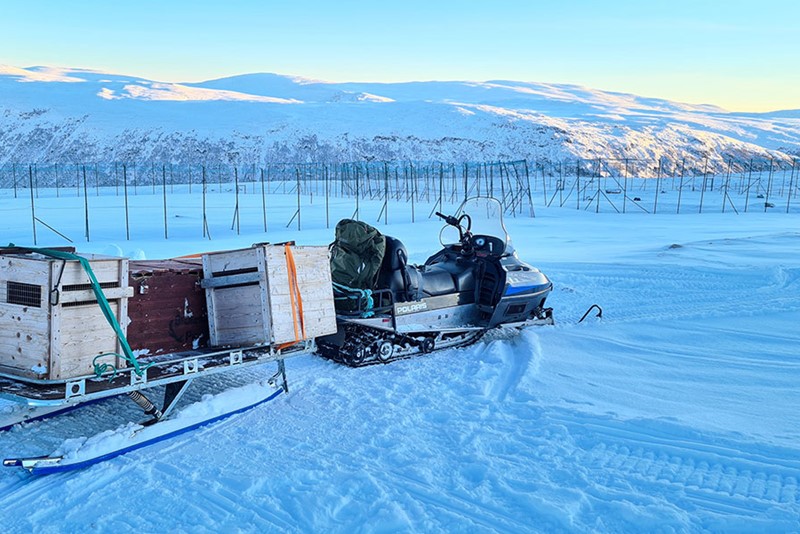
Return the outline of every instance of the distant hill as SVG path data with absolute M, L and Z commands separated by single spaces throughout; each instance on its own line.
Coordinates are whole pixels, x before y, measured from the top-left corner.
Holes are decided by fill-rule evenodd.
M 483 82 L 335 83 L 268 73 L 248 74 L 196 83 L 175 84 L 82 69 L 0 66 L 0 162 L 112 161 L 221 162 L 230 163 L 340 161 L 365 159 L 466 161 L 523 158 L 550 161 L 579 158 L 709 158 L 712 166 L 721 167 L 727 158 L 748 159 L 800 155 L 800 109 L 762 113 L 732 113 L 711 105 L 694 105 L 570 85 L 496 80 Z

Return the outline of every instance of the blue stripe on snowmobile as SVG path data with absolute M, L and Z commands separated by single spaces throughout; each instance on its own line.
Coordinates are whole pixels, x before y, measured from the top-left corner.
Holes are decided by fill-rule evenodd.
M 538 292 L 542 291 L 547 288 L 550 284 L 542 284 L 538 285 L 534 285 L 515 287 L 512 286 L 506 289 L 504 296 L 509 296 L 516 295 L 521 293 L 530 292 Z
M 62 465 L 48 466 L 38 468 L 35 467 L 30 470 L 31 474 L 40 475 L 51 474 L 79 469 L 90 466 L 121 455 L 168 439 L 191 431 L 203 426 L 210 424 L 251 409 L 274 399 L 284 391 L 280 389 L 270 396 L 255 403 L 204 421 L 199 422 L 153 438 L 149 440 L 114 451 L 101 456 L 79 462 Z

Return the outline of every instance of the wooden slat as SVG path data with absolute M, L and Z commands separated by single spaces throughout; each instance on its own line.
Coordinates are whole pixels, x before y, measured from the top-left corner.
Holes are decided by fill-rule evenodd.
M 85 289 L 87 290 L 71 291 L 63 291 L 60 295 L 60 303 L 65 304 L 79 302 L 95 301 L 95 292 L 91 289 Z M 107 288 L 102 291 L 108 301 L 123 298 L 133 297 L 133 288 L 128 286 L 117 288 Z
M 99 283 L 114 282 L 119 282 L 119 266 L 121 259 L 108 259 L 106 260 L 90 261 L 91 268 Z M 76 261 L 67 261 L 61 279 L 61 285 L 73 285 L 90 284 L 90 279 L 80 263 Z M 55 270 L 60 270 L 60 262 L 56 260 Z
M 259 295 L 259 286 L 246 286 L 242 287 L 214 289 L 207 290 L 212 293 L 214 319 L 210 324 L 216 325 L 212 343 L 220 345 L 236 344 L 250 342 L 262 343 L 266 341 L 264 327 L 264 313 Z M 237 342 L 233 336 L 235 332 L 241 334 L 241 341 Z M 209 306 L 209 315 L 212 310 Z
M 215 276 L 217 277 L 203 279 L 201 282 L 201 286 L 206 289 L 211 288 L 220 288 L 233 285 L 246 284 L 260 281 L 262 275 L 258 272 L 254 272 L 250 273 L 246 273 L 231 275 Z
M 0 359 L 0 364 L 19 370 L 27 376 L 32 375 L 31 368 L 35 366 L 48 367 L 48 351 L 49 347 L 48 328 L 48 313 L 46 309 L 19 306 L 10 304 L 0 303 Z
M 212 273 L 223 273 L 227 271 L 239 271 L 245 269 L 255 268 L 257 265 L 257 254 L 255 248 L 245 249 L 206 254 L 203 255 L 203 262 L 204 278 L 210 278 L 217 275 Z
M 38 260 L 29 258 L 14 256 L 0 256 L 0 283 L 4 284 L 9 281 L 32 284 L 43 286 L 47 286 L 49 280 L 50 266 L 48 261 Z M 43 290 L 44 293 L 48 292 Z
M 118 345 L 116 334 L 103 315 L 99 305 L 88 305 L 66 308 L 62 308 L 62 312 L 60 328 L 62 343 L 58 365 L 53 365 L 54 370 L 58 369 L 58 374 L 52 378 L 61 379 L 92 373 L 92 362 L 97 355 L 108 352 L 117 352 Z M 117 315 L 119 311 L 119 302 L 113 300 L 110 304 L 113 313 Z

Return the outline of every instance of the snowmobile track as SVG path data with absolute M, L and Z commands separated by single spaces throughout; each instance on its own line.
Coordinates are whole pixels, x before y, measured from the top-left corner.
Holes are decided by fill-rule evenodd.
M 712 443 L 689 438 L 682 432 L 671 435 L 662 429 L 664 424 L 657 421 L 639 422 L 618 422 L 610 420 L 601 425 L 599 419 L 565 418 L 559 421 L 575 432 L 578 447 L 574 453 L 575 459 L 593 474 L 598 482 L 613 485 L 617 480 L 642 485 L 659 485 L 670 491 L 682 491 L 691 499 L 700 499 L 723 507 L 740 506 L 741 512 L 763 510 L 777 504 L 797 507 L 800 503 L 798 484 L 800 477 L 800 460 L 791 460 L 791 455 L 779 448 L 772 450 L 764 446 L 749 451 L 747 445 L 719 439 Z M 588 448 L 579 447 L 585 442 Z

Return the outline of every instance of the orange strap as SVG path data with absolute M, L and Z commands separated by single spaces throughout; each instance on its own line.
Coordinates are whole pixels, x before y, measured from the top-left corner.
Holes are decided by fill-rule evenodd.
M 285 246 L 285 251 L 288 270 L 287 269 L 293 320 L 296 341 L 298 341 L 306 339 L 306 335 L 304 323 L 304 316 L 302 299 L 297 278 L 296 266 L 290 245 L 287 243 Z M 302 331 L 302 338 L 299 336 Z

